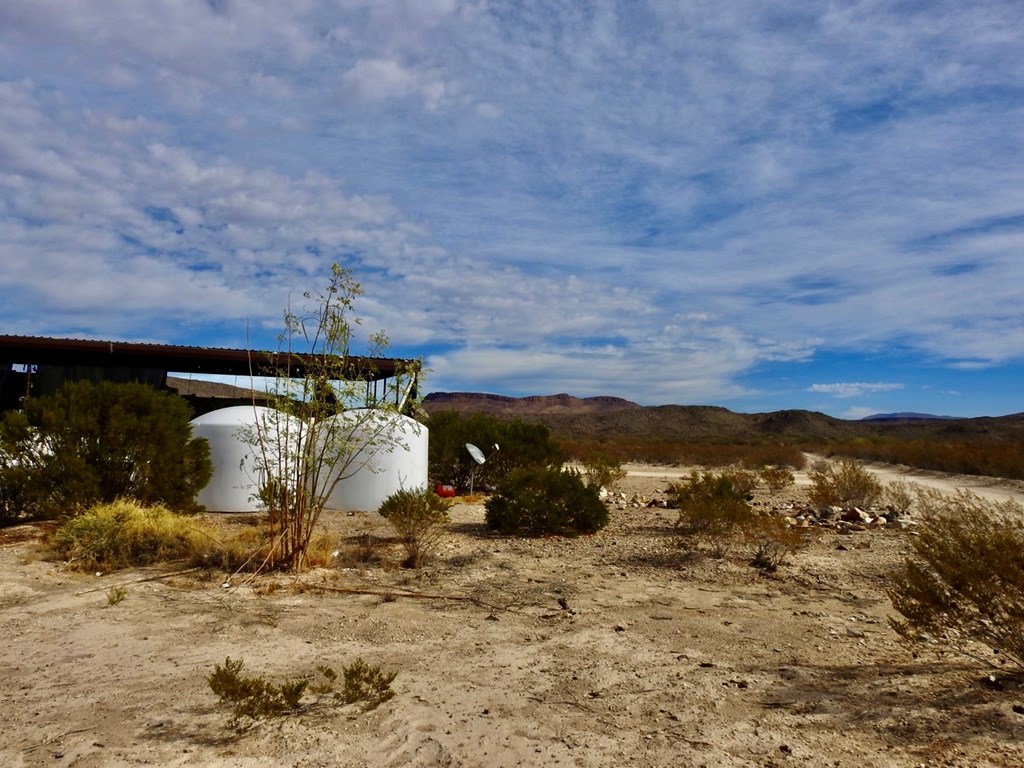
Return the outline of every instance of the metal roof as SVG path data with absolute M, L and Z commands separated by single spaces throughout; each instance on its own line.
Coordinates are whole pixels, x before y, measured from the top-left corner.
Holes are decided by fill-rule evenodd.
M 304 362 L 314 356 L 302 354 L 256 350 L 182 346 L 128 342 L 0 335 L 0 363 L 70 367 L 81 366 L 158 369 L 163 371 L 208 374 L 275 376 L 287 365 L 290 376 L 301 377 L 304 373 Z M 418 372 L 417 361 L 386 358 L 351 357 L 346 362 L 352 380 L 377 381 L 392 377 L 401 372 Z

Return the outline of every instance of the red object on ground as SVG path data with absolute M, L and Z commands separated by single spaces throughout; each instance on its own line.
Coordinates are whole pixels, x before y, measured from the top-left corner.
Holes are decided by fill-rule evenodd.
M 436 485 L 436 492 L 438 496 L 445 498 L 451 498 L 455 496 L 455 487 L 451 485 L 441 484 Z

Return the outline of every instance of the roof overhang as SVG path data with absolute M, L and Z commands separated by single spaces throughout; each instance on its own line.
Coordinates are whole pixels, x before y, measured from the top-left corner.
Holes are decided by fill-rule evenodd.
M 247 376 L 279 376 L 285 369 L 290 377 L 299 378 L 304 376 L 306 364 L 314 355 L 255 350 L 181 346 L 127 342 L 0 335 L 0 362 L 7 364 L 74 367 L 144 368 L 183 373 Z M 417 361 L 386 358 L 351 357 L 347 359 L 345 369 L 349 380 L 379 381 L 402 374 L 419 372 Z

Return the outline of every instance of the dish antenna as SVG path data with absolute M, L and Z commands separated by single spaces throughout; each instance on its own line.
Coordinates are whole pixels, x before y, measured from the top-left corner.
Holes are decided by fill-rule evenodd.
M 465 447 L 479 466 L 486 462 L 486 458 L 482 451 L 475 445 L 471 443 L 467 443 Z
M 478 466 L 482 465 L 491 457 L 485 457 L 483 451 L 475 445 L 471 443 L 466 443 L 465 447 Z M 476 467 L 471 470 L 470 477 L 470 486 L 469 491 L 472 496 L 474 483 L 474 478 Z M 500 449 L 498 444 L 494 444 L 494 452 L 490 455 L 492 456 Z

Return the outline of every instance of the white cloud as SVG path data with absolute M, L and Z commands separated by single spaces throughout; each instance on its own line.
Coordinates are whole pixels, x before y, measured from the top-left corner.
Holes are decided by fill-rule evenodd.
M 870 393 L 885 392 L 903 389 L 903 384 L 880 382 L 871 383 L 867 382 L 845 382 L 847 383 L 814 384 L 807 388 L 807 392 L 830 394 L 842 398 L 855 397 Z
M 357 97 L 371 101 L 377 101 L 414 96 L 420 98 L 427 109 L 434 110 L 439 106 L 446 93 L 446 85 L 440 80 L 426 73 L 418 72 L 405 67 L 399 62 L 388 59 L 361 59 L 343 75 L 343 82 Z

